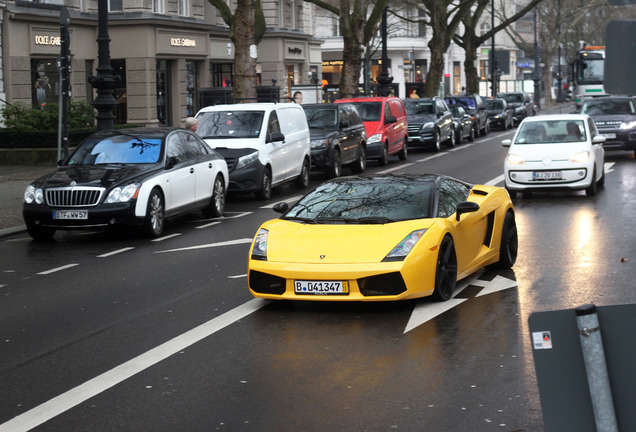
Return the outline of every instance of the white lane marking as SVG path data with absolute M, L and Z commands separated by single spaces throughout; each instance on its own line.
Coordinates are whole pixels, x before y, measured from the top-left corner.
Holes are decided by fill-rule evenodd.
M 605 173 L 614 172 L 613 167 L 615 164 L 615 162 L 605 162 L 604 165 L 604 171 Z
M 484 184 L 490 186 L 494 186 L 504 181 L 504 174 L 501 175 L 491 180 Z
M 291 204 L 301 199 L 303 195 L 299 195 L 297 196 L 291 197 L 286 199 L 282 201 L 280 201 L 270 204 L 259 207 L 261 209 L 269 209 L 273 208 L 273 206 L 281 202 L 287 202 L 285 203 Z
M 247 277 L 247 274 L 244 274 L 240 275 L 228 276 L 229 279 L 237 279 Z
M 390 173 L 394 171 L 397 171 L 404 168 L 414 165 L 416 163 L 405 163 L 405 164 L 391 168 L 383 170 L 378 172 L 378 174 L 385 174 Z
M 441 157 L 449 153 L 445 152 L 442 152 L 444 153 L 437 153 L 431 156 L 426 157 L 422 159 L 417 160 L 418 163 L 424 162 Z
M 39 275 L 46 275 L 59 271 L 74 267 L 75 266 L 80 265 L 76 263 L 72 263 L 74 264 L 70 264 L 52 269 L 45 271 L 37 273 Z
M 162 253 L 183 251 L 207 248 L 226 246 L 241 244 L 250 243 L 253 241 L 253 238 L 245 238 L 241 239 L 233 240 L 223 242 L 213 243 L 195 246 L 180 248 L 153 252 L 156 253 Z
M 100 255 L 96 256 L 99 258 L 107 257 L 121 253 L 131 250 L 136 249 L 133 247 L 127 247 L 125 248 L 124 248 L 107 253 Z
M 220 224 L 222 222 L 216 221 L 214 222 L 213 222 L 206 224 L 195 227 L 195 229 L 201 229 L 216 225 Z
M 182 233 L 175 233 L 173 234 L 151 240 L 153 242 L 158 242 L 170 239 L 171 238 L 177 237 L 182 235 Z
M 224 216 L 220 219 L 230 219 L 243 217 L 249 215 L 253 213 L 251 212 L 240 212 L 233 216 Z
M 253 299 L 213 319 L 142 354 L 30 410 L 0 425 L 0 432 L 25 432 L 42 424 L 64 412 L 107 390 L 133 376 L 234 323 L 267 305 L 270 301 L 259 299 Z
M 474 143 L 470 143 L 472 144 L 462 144 L 461 146 L 455 147 L 447 151 L 452 152 L 462 150 L 470 147 L 474 145 Z

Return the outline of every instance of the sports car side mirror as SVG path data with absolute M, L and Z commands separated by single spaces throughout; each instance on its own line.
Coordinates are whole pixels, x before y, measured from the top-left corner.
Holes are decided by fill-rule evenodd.
M 289 208 L 289 205 L 285 202 L 282 202 L 278 203 L 273 206 L 273 210 L 279 213 L 283 214 L 287 212 Z
M 456 216 L 456 220 L 459 221 L 460 219 L 460 215 L 463 213 L 468 213 L 478 211 L 480 207 L 477 203 L 473 202 L 465 201 L 467 202 L 461 202 L 457 205 Z

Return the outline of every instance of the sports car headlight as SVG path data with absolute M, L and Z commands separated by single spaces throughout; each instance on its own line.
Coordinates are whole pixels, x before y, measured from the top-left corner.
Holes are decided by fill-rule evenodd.
M 518 165 L 525 163 L 525 159 L 521 156 L 514 154 L 508 154 L 507 159 L 506 157 L 507 162 L 511 164 Z
M 588 151 L 583 151 L 585 152 L 580 152 L 573 155 L 569 158 L 570 162 L 585 162 L 589 160 L 590 155 Z
M 435 123 L 433 122 L 426 122 L 421 128 L 421 130 L 425 130 L 432 129 L 435 127 Z
M 630 122 L 626 122 L 621 124 L 621 128 L 622 130 L 626 130 L 636 128 L 636 121 L 632 121 Z
M 240 169 L 244 167 L 249 165 L 254 162 L 258 159 L 258 151 L 255 151 L 255 152 L 239 157 L 236 164 L 235 169 Z
M 380 134 L 375 134 L 368 138 L 367 143 L 368 144 L 379 142 L 382 140 L 382 135 Z
M 32 185 L 29 185 L 26 189 L 24 195 L 24 199 L 25 203 L 30 204 L 34 202 L 41 205 L 44 201 L 43 196 L 43 192 L 41 188 L 36 188 Z
M 251 259 L 258 260 L 267 260 L 267 248 L 268 230 L 261 228 L 257 234 L 252 252 Z
M 117 187 L 112 190 L 107 197 L 105 201 L 106 203 L 110 203 L 127 202 L 134 198 L 136 198 L 138 194 L 139 186 L 138 184 L 131 184 L 124 187 Z
M 408 254 L 418 241 L 423 235 L 427 230 L 426 228 L 421 230 L 417 230 L 412 232 L 403 239 L 383 260 L 383 262 L 392 261 L 402 261 Z
M 324 149 L 329 147 L 329 140 L 325 139 L 321 139 L 317 140 L 311 140 L 310 145 L 311 149 Z

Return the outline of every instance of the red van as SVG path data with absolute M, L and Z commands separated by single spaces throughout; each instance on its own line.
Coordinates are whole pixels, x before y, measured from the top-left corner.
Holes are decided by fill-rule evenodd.
M 335 103 L 346 103 L 355 105 L 365 125 L 367 138 L 367 159 L 375 159 L 382 165 L 387 165 L 389 155 L 397 154 L 400 160 L 407 160 L 407 139 L 408 131 L 407 120 L 403 101 L 396 97 L 359 97 L 361 98 L 342 99 L 336 100 Z

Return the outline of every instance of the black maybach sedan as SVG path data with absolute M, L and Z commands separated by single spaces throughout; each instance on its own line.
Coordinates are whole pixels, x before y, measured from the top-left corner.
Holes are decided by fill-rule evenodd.
M 125 226 L 141 226 L 147 235 L 158 238 L 163 232 L 165 219 L 201 210 L 206 217 L 217 217 L 223 215 L 228 177 L 226 161 L 194 133 L 180 128 L 131 128 L 96 132 L 84 140 L 67 159 L 60 161 L 56 170 L 36 180 L 27 187 L 24 197 L 23 215 L 28 232 L 36 240 L 51 239 L 57 229 L 100 229 Z

